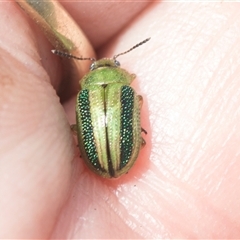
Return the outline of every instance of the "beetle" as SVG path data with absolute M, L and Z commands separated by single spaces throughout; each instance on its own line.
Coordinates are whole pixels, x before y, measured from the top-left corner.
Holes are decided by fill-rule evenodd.
M 78 140 L 78 145 L 83 159 L 88 167 L 97 174 L 105 178 L 116 178 L 128 172 L 135 162 L 139 154 L 141 147 L 145 145 L 145 142 L 141 135 L 141 132 L 147 132 L 140 126 L 140 111 L 143 101 L 142 96 L 136 94 L 135 90 L 130 86 L 131 82 L 135 79 L 136 75 L 128 72 L 124 69 L 120 67 L 120 63 L 115 59 L 118 57 L 129 52 L 150 40 L 150 38 L 148 38 L 122 53 L 113 56 L 113 58 L 105 58 L 98 60 L 91 58 L 86 58 L 78 57 L 56 50 L 52 50 L 53 53 L 64 57 L 73 58 L 79 60 L 89 60 L 93 61 L 90 67 L 90 72 L 85 75 L 79 82 L 81 91 L 77 94 L 76 107 L 76 124 L 70 127 L 77 134 Z

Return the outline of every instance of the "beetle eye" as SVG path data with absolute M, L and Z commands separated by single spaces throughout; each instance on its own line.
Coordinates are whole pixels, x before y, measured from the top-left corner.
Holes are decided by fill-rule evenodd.
M 95 69 L 96 66 L 94 61 L 90 66 L 90 69 L 91 71 Z
M 120 66 L 120 62 L 115 59 L 114 62 L 116 67 L 119 67 Z

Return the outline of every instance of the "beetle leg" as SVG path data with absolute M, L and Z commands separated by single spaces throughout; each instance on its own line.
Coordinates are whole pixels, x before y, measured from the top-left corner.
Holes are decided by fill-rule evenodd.
M 136 77 L 136 74 L 131 74 L 131 84 L 132 82 Z
M 70 126 L 71 130 L 75 136 L 76 134 L 77 136 L 77 125 L 75 124 L 71 125 Z
M 140 106 L 140 110 L 142 108 L 143 102 L 143 97 L 140 95 L 136 96 L 138 97 L 139 104 Z
M 147 134 L 147 131 L 141 127 L 141 132 L 145 132 L 143 133 Z
M 74 124 L 70 125 L 70 127 L 72 132 L 76 137 L 77 133 L 77 125 L 75 124 Z M 75 146 L 79 147 L 79 144 L 78 144 Z M 81 154 L 80 157 L 81 158 L 82 158 Z
M 143 148 L 146 144 L 146 140 L 145 142 L 144 138 L 142 138 L 142 142 L 141 147 Z

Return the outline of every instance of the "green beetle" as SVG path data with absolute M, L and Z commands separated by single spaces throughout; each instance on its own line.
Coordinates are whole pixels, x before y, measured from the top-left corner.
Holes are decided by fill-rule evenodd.
M 140 149 L 145 143 L 144 139 L 140 136 L 142 131 L 147 132 L 140 126 L 140 110 L 142 103 L 142 97 L 135 92 L 133 88 L 129 86 L 136 76 L 135 74 L 130 74 L 124 69 L 120 68 L 120 63 L 115 59 L 120 56 L 147 42 L 151 38 L 147 38 L 127 51 L 114 56 L 112 59 L 104 58 L 97 61 L 92 58 L 80 58 L 67 53 L 63 53 L 57 50 L 53 50 L 52 52 L 61 56 L 74 58 L 80 60 L 92 60 L 93 62 L 90 68 L 90 72 L 83 77 L 80 81 L 80 85 L 81 89 L 77 96 L 76 107 L 76 125 L 71 126 L 72 130 L 76 132 L 78 139 L 78 143 L 81 155 L 87 165 L 92 171 L 101 176 L 107 178 L 116 178 L 128 172 L 138 157 Z

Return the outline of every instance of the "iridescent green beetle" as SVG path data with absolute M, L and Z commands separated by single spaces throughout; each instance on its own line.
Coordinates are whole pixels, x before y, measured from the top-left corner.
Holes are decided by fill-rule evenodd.
M 145 145 L 145 141 L 141 136 L 141 131 L 147 132 L 141 128 L 140 121 L 140 110 L 142 103 L 142 97 L 136 94 L 133 88 L 129 86 L 136 76 L 119 67 L 120 63 L 115 58 L 126 53 L 147 42 L 151 38 L 147 38 L 127 51 L 114 56 L 112 59 L 107 58 L 101 59 L 97 61 L 92 58 L 81 58 L 55 50 L 52 52 L 61 56 L 74 58 L 80 60 L 92 60 L 93 62 L 90 68 L 90 72 L 83 77 L 80 81 L 80 85 L 81 89 L 77 96 L 76 107 L 76 124 L 70 127 L 77 133 L 79 149 L 82 157 L 89 168 L 97 174 L 106 178 L 116 178 L 127 172 L 132 167 L 138 156 L 141 146 Z

